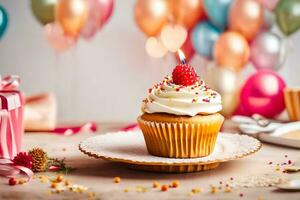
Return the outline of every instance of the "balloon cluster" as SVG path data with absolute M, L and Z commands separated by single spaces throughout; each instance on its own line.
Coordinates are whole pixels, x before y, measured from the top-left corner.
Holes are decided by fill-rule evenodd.
M 2 38 L 8 26 L 8 19 L 9 21 L 8 15 L 5 9 L 0 4 L 0 39 Z
M 114 5 L 114 0 L 31 0 L 31 5 L 32 11 L 37 20 L 44 26 L 44 34 L 47 40 L 52 47 L 58 52 L 62 52 L 73 46 L 75 44 L 79 37 L 89 40 L 106 24 L 112 13 Z
M 197 0 L 137 0 L 134 11 L 135 13 L 135 19 L 138 26 L 149 38 L 147 39 L 145 47 L 148 54 L 153 57 L 160 58 L 164 56 L 169 52 L 176 52 L 180 47 L 186 55 L 188 60 L 194 53 L 191 47 L 189 30 L 191 30 L 200 19 L 204 17 L 203 1 Z M 182 48 L 183 45 L 186 48 Z
M 237 109 L 248 115 L 258 113 L 268 117 L 274 117 L 283 111 L 284 107 L 282 91 L 286 84 L 276 72 L 283 66 L 287 54 L 286 47 L 283 37 L 272 31 L 274 26 L 278 26 L 282 33 L 288 36 L 300 29 L 300 0 L 137 0 L 135 8 L 135 19 L 138 26 L 149 38 L 146 43 L 146 52 L 153 57 L 163 57 L 168 51 L 175 52 L 180 48 L 190 60 L 195 53 L 209 61 L 206 78 L 214 88 L 220 92 L 223 98 L 223 111 L 225 115 L 229 116 Z M 242 88 L 239 87 L 238 75 L 248 63 L 252 63 L 257 72 L 247 80 Z

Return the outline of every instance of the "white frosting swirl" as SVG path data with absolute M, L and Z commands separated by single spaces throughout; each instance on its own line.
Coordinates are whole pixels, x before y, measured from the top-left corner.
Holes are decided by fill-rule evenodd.
M 211 114 L 219 112 L 222 108 L 221 101 L 221 97 L 218 93 L 207 87 L 205 83 L 201 80 L 192 85 L 188 86 L 182 86 L 174 84 L 171 77 L 167 76 L 161 83 L 156 85 L 151 89 L 149 91 L 147 98 L 143 102 L 142 107 L 142 111 L 148 113 L 165 113 L 177 115 L 183 115 L 194 116 L 198 114 Z

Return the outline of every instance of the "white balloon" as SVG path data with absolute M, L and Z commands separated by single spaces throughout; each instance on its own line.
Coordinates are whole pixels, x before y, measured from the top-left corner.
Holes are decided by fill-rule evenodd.
M 256 36 L 256 37 L 252 42 L 250 46 L 251 50 L 251 54 L 250 59 L 257 70 L 258 69 L 270 69 L 275 70 L 277 71 L 283 64 L 285 60 L 286 56 L 286 48 L 283 39 L 274 33 L 270 32 L 263 32 Z

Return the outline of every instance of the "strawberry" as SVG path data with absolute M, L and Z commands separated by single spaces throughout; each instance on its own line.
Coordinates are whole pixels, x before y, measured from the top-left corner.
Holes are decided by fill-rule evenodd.
M 186 86 L 193 85 L 197 80 L 198 82 L 198 77 L 193 67 L 189 65 L 185 64 L 180 64 L 175 67 L 172 73 L 173 84 L 174 83 L 178 85 L 181 85 Z

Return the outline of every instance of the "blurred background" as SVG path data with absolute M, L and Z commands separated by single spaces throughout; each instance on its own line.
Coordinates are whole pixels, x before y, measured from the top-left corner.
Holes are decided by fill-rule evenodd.
M 172 51 L 164 55 L 153 55 L 145 50 L 145 44 L 153 34 L 142 28 L 136 18 L 139 14 L 135 7 L 139 1 L 135 0 L 115 0 L 111 16 L 103 27 L 92 37 L 82 38 L 63 52 L 55 50 L 49 43 L 45 34 L 45 28 L 33 14 L 30 0 L 0 0 L 0 4 L 6 11 L 8 15 L 8 25 L 0 40 L 0 72 L 1 76 L 16 74 L 22 78 L 21 89 L 27 95 L 43 92 L 53 92 L 57 98 L 58 106 L 58 119 L 65 121 L 81 121 L 85 120 L 106 121 L 134 121 L 139 114 L 141 101 L 147 94 L 148 88 L 159 81 L 167 74 L 171 73 L 173 67 L 179 62 Z M 265 28 L 278 35 L 284 42 L 284 62 L 270 67 L 285 81 L 287 86 L 300 86 L 299 78 L 300 32 L 296 32 L 284 34 L 275 21 L 275 16 L 271 16 L 272 27 Z M 198 47 L 194 56 L 188 62 L 197 69 L 201 78 L 210 79 L 206 82 L 212 82 L 214 76 L 219 79 L 218 72 L 210 72 L 216 68 L 223 63 L 214 62 L 207 49 L 212 36 L 206 40 L 201 38 L 199 45 L 205 48 Z M 233 71 L 238 75 L 225 77 L 225 85 L 233 79 L 238 79 L 237 84 L 233 84 L 237 91 L 252 74 L 257 73 L 257 69 L 247 60 L 243 66 L 233 64 Z M 228 9 L 234 1 L 218 1 L 212 0 L 218 4 L 206 5 L 206 9 Z M 201 20 L 206 20 L 213 24 L 218 23 L 218 16 L 214 17 L 213 13 L 208 18 L 206 13 L 198 17 L 190 32 L 194 29 Z M 203 33 L 200 26 L 199 33 L 194 33 L 194 37 L 200 34 L 211 34 L 211 32 Z M 222 32 L 227 28 L 215 26 Z M 216 87 L 220 87 L 220 83 L 210 83 Z M 239 99 L 238 91 L 232 99 Z M 268 13 L 275 15 L 274 7 Z M 180 6 L 184 7 L 185 2 L 179 1 Z M 267 9 L 261 3 L 262 12 Z M 250 14 L 255 7 L 249 6 Z M 272 87 L 272 82 L 269 82 L 266 87 Z M 299 2 L 295 1 L 297 6 L 299 11 Z

